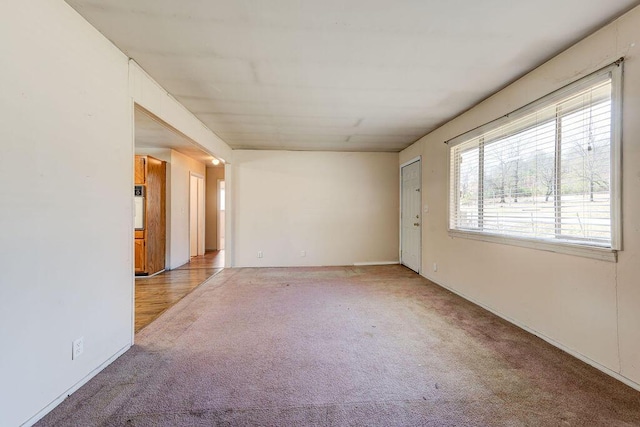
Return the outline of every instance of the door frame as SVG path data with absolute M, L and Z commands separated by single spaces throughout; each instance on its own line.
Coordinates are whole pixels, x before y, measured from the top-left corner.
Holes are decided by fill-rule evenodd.
M 216 235 L 216 246 L 218 250 L 224 250 L 225 243 L 221 245 L 221 240 L 226 240 L 226 226 L 225 228 L 226 220 L 226 200 L 221 200 L 221 184 L 224 184 L 225 189 L 224 190 L 226 196 L 226 183 L 224 178 L 218 178 L 216 184 L 216 195 L 217 199 L 216 214 L 216 228 L 217 226 Z M 225 209 L 224 214 L 221 208 L 223 201 L 225 205 Z M 222 221 L 224 224 L 221 224 Z M 221 239 L 221 235 L 223 236 Z
M 420 163 L 419 172 L 420 207 L 419 235 L 418 260 L 418 274 L 422 274 L 422 237 L 423 211 L 422 172 L 422 156 L 419 155 L 400 165 L 399 170 L 400 203 L 399 210 L 399 263 L 404 266 L 402 257 L 403 231 L 403 181 L 402 172 L 403 168 L 417 162 Z

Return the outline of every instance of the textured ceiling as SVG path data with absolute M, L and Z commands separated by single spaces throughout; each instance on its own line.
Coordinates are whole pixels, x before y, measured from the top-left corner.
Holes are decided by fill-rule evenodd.
M 75 9 L 133 59 L 232 148 L 365 151 L 400 151 L 439 125 L 451 119 L 635 5 L 637 0 L 511 0 L 418 0 L 414 1 L 370 0 L 189 0 L 66 0 Z

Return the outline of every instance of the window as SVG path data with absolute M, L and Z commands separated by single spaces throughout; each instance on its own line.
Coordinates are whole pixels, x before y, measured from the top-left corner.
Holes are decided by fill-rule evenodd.
M 493 122 L 448 141 L 450 148 L 450 192 L 449 225 L 450 233 L 465 237 L 479 238 L 566 252 L 579 252 L 603 250 L 610 253 L 620 248 L 619 199 L 620 96 L 621 60 L 614 64 Z M 599 258 L 610 259 L 611 255 L 598 255 Z M 560 245 L 574 250 L 556 249 Z

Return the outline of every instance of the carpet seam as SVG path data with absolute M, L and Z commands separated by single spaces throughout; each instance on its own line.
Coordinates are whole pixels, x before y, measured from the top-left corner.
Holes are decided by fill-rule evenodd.
M 147 328 L 152 327 L 154 323 L 163 317 L 173 312 L 177 314 L 181 313 L 193 303 L 198 300 L 193 298 L 195 294 L 201 292 L 205 292 L 210 289 L 217 289 L 225 284 L 231 278 L 238 272 L 233 272 L 228 278 L 224 278 L 221 283 L 213 285 L 208 289 L 204 289 L 206 285 L 210 285 L 210 282 L 225 269 L 221 269 L 195 287 L 191 292 L 185 295 L 173 305 L 163 311 L 148 325 L 139 331 L 136 335 L 140 334 L 144 331 L 148 334 Z M 185 331 L 189 329 L 195 321 L 194 320 Z M 144 340 L 144 336 L 140 336 L 140 340 Z M 179 334 L 176 338 L 178 338 L 183 334 Z
M 397 399 L 366 401 L 360 401 L 324 404 L 291 405 L 262 407 L 256 406 L 240 407 L 228 407 L 212 408 L 184 411 L 175 411 L 143 412 L 126 415 L 116 415 L 122 418 L 142 416 L 165 415 L 184 415 L 207 412 L 225 412 L 229 411 L 238 412 L 262 411 L 288 409 L 325 408 L 328 412 L 329 408 L 348 407 L 371 404 L 374 405 L 378 404 L 399 403 L 420 403 L 424 404 L 430 402 L 439 404 L 446 403 L 466 402 L 469 403 L 485 401 L 485 399 L 480 398 L 476 399 L 456 399 L 434 400 L 414 399 Z M 492 401 L 487 404 L 495 404 Z M 97 417 L 94 419 L 99 419 L 102 417 Z

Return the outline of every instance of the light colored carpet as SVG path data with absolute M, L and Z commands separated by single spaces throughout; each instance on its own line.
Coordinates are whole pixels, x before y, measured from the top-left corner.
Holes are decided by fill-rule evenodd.
M 640 393 L 628 387 L 478 307 L 437 286 L 401 266 L 352 267 L 228 269 L 211 278 L 136 336 L 136 345 L 43 419 L 38 426 L 449 426 L 640 426 Z

